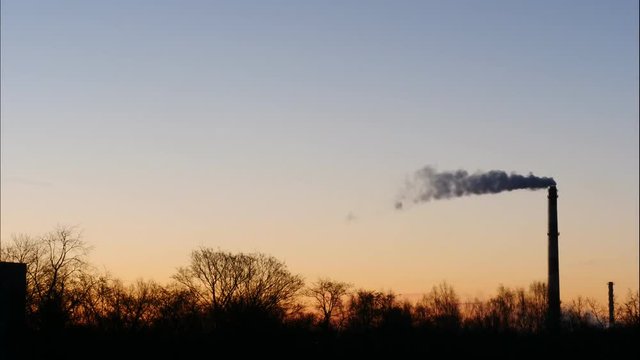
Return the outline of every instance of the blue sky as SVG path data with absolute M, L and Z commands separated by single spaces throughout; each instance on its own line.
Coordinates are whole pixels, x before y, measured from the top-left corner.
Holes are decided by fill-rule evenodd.
M 401 287 L 401 291 L 419 291 L 421 285 L 453 271 L 416 258 L 414 268 L 434 276 L 401 284 L 402 272 L 372 281 L 365 275 L 384 262 L 390 235 L 410 252 L 429 251 L 420 235 L 432 239 L 450 231 L 466 249 L 480 230 L 495 233 L 503 225 L 483 226 L 514 206 L 521 206 L 524 220 L 539 214 L 527 204 L 545 195 L 524 194 L 476 201 L 493 210 L 479 215 L 471 199 L 415 209 L 400 215 L 393 211 L 393 200 L 406 176 L 428 163 L 443 169 L 501 169 L 556 177 L 560 191 L 561 234 L 575 241 L 566 265 L 599 259 L 604 269 L 622 263 L 629 287 L 637 286 L 638 150 L 638 2 L 622 1 L 163 1 L 2 1 L 2 239 L 18 232 L 40 233 L 59 223 L 79 224 L 95 247 L 94 260 L 121 275 L 167 278 L 195 245 L 271 252 L 308 276 L 329 275 L 373 287 Z M 348 265 L 314 262 L 316 243 L 328 235 L 330 247 L 348 246 L 368 237 L 380 242 L 380 250 L 361 258 L 351 255 L 359 270 L 345 270 Z M 449 217 L 423 228 L 425 212 L 447 213 L 436 206 L 455 206 L 468 217 Z M 137 258 L 153 245 L 158 264 L 139 269 Z M 538 279 L 538 260 L 533 260 L 518 282 Z M 545 224 L 542 213 L 538 223 L 503 235 L 510 238 Z M 575 282 L 587 282 L 588 272 L 574 268 Z M 344 218 L 352 212 L 359 220 L 346 226 Z M 121 248 L 129 248 L 130 260 L 120 254 Z M 498 283 L 492 274 L 486 284 Z

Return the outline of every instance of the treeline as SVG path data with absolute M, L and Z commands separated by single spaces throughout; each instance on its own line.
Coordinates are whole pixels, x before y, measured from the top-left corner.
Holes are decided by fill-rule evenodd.
M 235 334 L 288 334 L 313 344 L 329 336 L 333 339 L 374 334 L 392 334 L 396 336 L 440 336 L 444 334 L 535 334 L 545 332 L 546 284 L 539 282 L 533 283 L 527 289 L 499 287 L 496 295 L 487 300 L 461 300 L 452 287 L 445 283 L 437 284 L 421 299 L 414 303 L 400 299 L 395 293 L 358 289 L 350 284 L 323 278 L 306 285 L 302 277 L 291 272 L 282 261 L 264 254 L 233 253 L 206 248 L 192 251 L 189 264 L 177 270 L 169 284 L 139 280 L 129 285 L 107 274 L 97 272 L 86 260 L 90 248 L 74 227 L 60 227 L 49 233 L 36 237 L 25 235 L 14 236 L 10 244 L 2 249 L 2 260 L 27 263 L 27 329 L 32 333 L 50 334 L 65 331 L 80 331 L 110 335 L 140 334 L 169 337 L 217 335 L 223 337 Z M 579 298 L 563 305 L 562 326 L 565 332 L 606 329 L 615 326 L 608 323 L 608 310 L 592 299 Z M 615 327 L 637 329 L 640 325 L 640 306 L 638 294 L 630 292 L 616 307 Z

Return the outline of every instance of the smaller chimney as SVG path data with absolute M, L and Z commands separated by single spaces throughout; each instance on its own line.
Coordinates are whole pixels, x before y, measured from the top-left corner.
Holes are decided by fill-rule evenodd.
M 614 283 L 612 282 L 608 282 L 608 296 L 609 316 L 609 327 L 613 327 L 615 325 L 614 306 L 614 291 L 613 287 Z

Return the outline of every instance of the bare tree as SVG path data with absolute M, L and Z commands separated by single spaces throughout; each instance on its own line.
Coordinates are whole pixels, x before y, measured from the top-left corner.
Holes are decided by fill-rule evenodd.
M 190 291 L 204 304 L 210 305 L 212 308 L 217 309 L 221 301 L 229 297 L 234 290 L 231 284 L 238 282 L 238 274 L 232 274 L 233 269 L 231 265 L 231 260 L 232 254 L 211 250 L 213 249 L 202 248 L 191 253 L 191 264 L 187 267 L 181 267 L 173 277 L 177 281 L 184 286 Z
M 600 328 L 604 328 L 608 323 L 608 313 L 604 305 L 600 304 L 594 299 L 586 297 L 586 303 L 590 318 L 592 323 L 596 325 Z
M 361 290 L 351 294 L 347 308 L 347 327 L 353 330 L 360 331 L 368 331 L 375 328 L 392 328 L 397 329 L 404 326 L 411 326 L 411 310 L 408 303 L 400 304 L 396 299 L 396 295 L 391 292 L 384 293 L 379 291 Z
M 74 281 L 76 275 L 80 275 L 87 265 L 86 259 L 89 249 L 83 240 L 79 231 L 73 227 L 69 227 L 59 226 L 53 231 L 44 235 L 41 239 L 45 247 L 45 258 L 44 285 L 45 296 L 56 296 L 53 294 L 63 293 L 70 282 Z
M 236 254 L 204 248 L 191 252 L 191 265 L 179 269 L 173 278 L 197 297 L 201 304 L 216 312 L 227 311 L 231 309 L 246 308 L 259 309 L 273 313 L 285 311 L 293 305 L 295 298 L 304 284 L 303 280 L 299 276 L 291 274 L 283 263 L 273 257 L 262 254 Z
M 537 281 L 530 285 L 527 298 L 527 315 L 526 325 L 529 331 L 539 331 L 544 328 L 547 310 L 547 286 L 545 282 Z
M 490 328 L 502 331 L 536 332 L 542 329 L 545 323 L 546 309 L 546 284 L 542 282 L 533 282 L 530 286 L 528 290 L 522 288 L 512 289 L 502 286 L 498 287 L 498 293 L 488 301 L 484 302 L 476 298 L 473 301 L 465 303 L 466 309 L 464 314 L 465 320 L 465 324 L 470 327 L 479 328 Z
M 348 308 L 349 317 L 348 324 L 351 329 L 360 330 L 360 331 L 370 329 L 378 325 L 380 321 L 381 305 L 381 301 L 384 296 L 381 292 L 365 290 L 359 290 L 351 295 Z
M 632 292 L 634 291 L 629 290 L 626 298 L 623 304 L 620 305 L 617 310 L 617 318 L 619 319 L 619 323 L 628 326 L 633 326 L 637 327 L 640 326 L 640 294 L 638 291 Z
M 305 290 L 305 294 L 313 299 L 315 308 L 321 312 L 322 316 L 321 324 L 326 329 L 330 329 L 332 320 L 335 315 L 335 311 L 342 311 L 343 307 L 343 298 L 346 296 L 351 285 L 347 283 L 321 278 Z
M 453 287 L 444 282 L 433 287 L 429 294 L 425 295 L 416 305 L 415 312 L 417 316 L 417 320 L 424 325 L 432 325 L 439 328 L 448 329 L 454 329 L 460 327 L 462 316 L 459 305 L 459 299 Z
M 482 301 L 478 298 L 474 298 L 474 299 L 465 303 L 465 310 L 463 315 L 464 319 L 464 323 L 465 327 L 479 329 L 486 328 L 488 324 L 487 325 L 487 320 L 489 316 L 489 312 L 488 305 Z
M 87 270 L 86 258 L 89 248 L 82 239 L 81 234 L 75 227 L 65 226 L 59 226 L 52 231 L 39 237 L 32 237 L 24 234 L 13 236 L 11 245 L 4 250 L 4 258 L 11 261 L 27 263 L 27 284 L 28 292 L 27 299 L 29 314 L 38 314 L 42 325 L 61 326 L 66 322 L 75 303 L 70 300 L 69 296 L 70 290 L 80 283 L 80 279 Z
M 516 311 L 518 307 L 517 305 L 516 292 L 511 289 L 501 285 L 498 289 L 497 295 L 489 300 L 489 304 L 492 327 L 499 330 L 503 331 L 516 330 L 517 320 L 517 316 Z
M 591 328 L 595 327 L 600 328 L 604 328 L 607 323 L 607 312 L 604 306 L 600 304 L 592 298 L 585 298 L 580 296 L 573 300 L 563 309 L 565 326 L 566 326 L 571 330 L 575 330 L 583 328 Z

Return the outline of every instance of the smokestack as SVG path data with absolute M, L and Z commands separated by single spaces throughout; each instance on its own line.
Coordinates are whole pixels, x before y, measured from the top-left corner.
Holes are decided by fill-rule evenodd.
M 609 315 L 609 327 L 613 327 L 615 323 L 614 310 L 614 292 L 613 287 L 614 283 L 612 282 L 608 282 L 608 295 Z
M 558 228 L 557 209 L 557 189 L 555 185 L 551 185 L 548 190 L 548 295 L 548 320 L 549 329 L 554 330 L 559 328 L 560 318 L 560 299 L 559 276 Z

